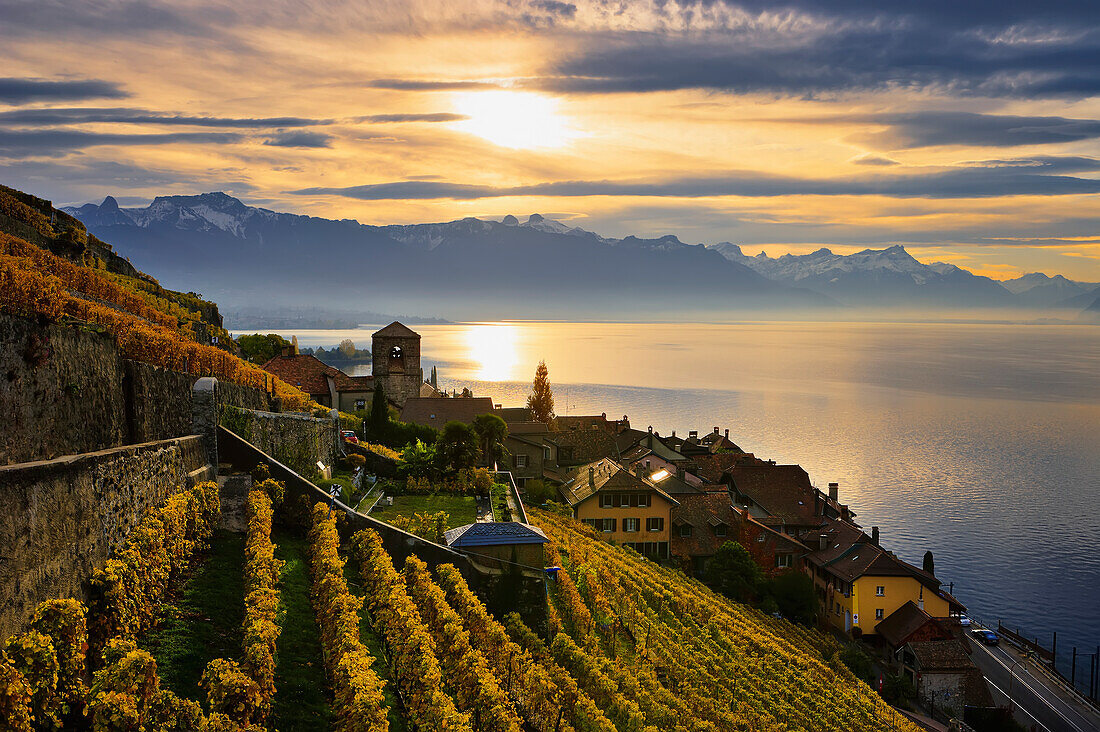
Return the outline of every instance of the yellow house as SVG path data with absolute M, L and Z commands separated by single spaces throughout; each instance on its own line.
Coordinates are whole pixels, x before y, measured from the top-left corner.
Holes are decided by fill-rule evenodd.
M 845 632 L 866 635 L 875 634 L 877 625 L 910 600 L 932 617 L 948 617 L 965 611 L 965 607 L 953 597 L 940 589 L 941 583 L 935 576 L 901 560 L 892 553 L 879 546 L 877 528 L 870 537 L 854 524 L 837 520 L 828 520 L 821 530 L 808 533 L 803 540 L 811 550 L 806 559 L 806 568 L 814 580 L 826 622 Z
M 592 526 L 607 540 L 632 548 L 647 557 L 665 559 L 669 558 L 669 544 L 671 528 L 671 510 L 679 503 L 659 487 L 659 481 L 667 476 L 667 472 L 659 471 L 651 476 L 645 474 L 640 467 L 638 473 L 632 473 L 615 461 L 606 458 L 576 468 L 560 490 L 562 496 L 572 509 L 574 517 Z

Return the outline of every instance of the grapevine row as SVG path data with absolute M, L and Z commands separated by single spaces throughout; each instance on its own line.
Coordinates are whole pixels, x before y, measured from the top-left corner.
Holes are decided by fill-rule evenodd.
M 344 563 L 339 554 L 339 538 L 334 521 L 323 503 L 314 505 L 310 535 L 310 560 L 312 576 L 311 594 L 321 634 L 326 666 L 334 694 L 334 729 L 338 732 L 385 732 L 388 728 L 387 710 L 384 702 L 383 682 L 372 669 L 373 657 L 360 641 L 359 622 L 363 600 L 350 593 L 344 574 Z
M 453 699 L 443 691 L 443 679 L 434 643 L 389 556 L 382 547 L 380 537 L 370 529 L 358 532 L 353 538 L 353 547 L 360 564 L 360 570 L 367 594 L 369 610 L 375 628 L 383 638 L 390 656 L 390 662 L 410 721 L 420 730 L 447 730 L 452 732 L 473 731 L 469 717 L 457 709 Z
M 432 636 L 444 674 L 444 683 L 452 692 L 460 709 L 471 712 L 475 729 L 485 732 L 521 732 L 521 723 L 498 679 L 490 669 L 483 655 L 471 645 L 469 633 L 463 629 L 462 621 L 447 602 L 443 592 L 432 580 L 425 563 L 414 556 L 409 556 L 406 561 L 404 575 L 408 593 L 415 603 Z

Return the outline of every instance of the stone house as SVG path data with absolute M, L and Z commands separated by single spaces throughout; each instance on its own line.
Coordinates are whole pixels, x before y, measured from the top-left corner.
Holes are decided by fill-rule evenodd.
M 727 541 L 737 540 L 736 532 L 739 516 L 733 507 L 725 490 L 708 492 L 695 491 L 675 495 L 679 505 L 673 508 L 671 514 L 672 529 L 670 537 L 670 552 L 686 573 L 702 574 L 708 562 L 717 552 L 719 547 Z
M 905 644 L 898 652 L 903 674 L 913 682 L 918 696 L 924 704 L 956 714 L 962 714 L 964 706 L 992 706 L 992 698 L 981 672 L 971 660 L 962 643 L 956 639 L 912 641 Z
M 804 564 L 804 559 L 808 552 L 808 548 L 795 538 L 752 517 L 748 510 L 732 508 L 737 519 L 733 526 L 735 530 L 734 537 L 748 552 L 766 575 L 773 576 L 791 569 L 802 571 Z
M 564 479 L 557 473 L 557 445 L 552 441 L 548 426 L 540 422 L 523 421 L 508 423 L 508 434 L 504 444 L 508 454 L 506 458 L 506 466 L 512 473 L 518 487 L 523 489 L 529 481 L 537 479 L 547 479 L 559 482 Z
M 337 407 L 340 411 L 351 412 L 369 407 L 373 397 L 374 383 L 372 376 L 353 377 L 334 367 L 325 364 L 313 356 L 294 353 L 284 348 L 284 353 L 271 359 L 262 365 L 263 369 L 307 393 L 316 402 L 327 407 Z

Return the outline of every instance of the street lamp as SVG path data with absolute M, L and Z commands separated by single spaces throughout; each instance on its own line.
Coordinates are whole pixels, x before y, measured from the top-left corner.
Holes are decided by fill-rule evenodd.
M 1018 665 L 1022 665 L 1023 662 L 1019 659 L 1015 659 L 1009 667 L 1009 699 L 1010 709 L 1014 706 L 1013 687 L 1014 676 L 1013 669 Z

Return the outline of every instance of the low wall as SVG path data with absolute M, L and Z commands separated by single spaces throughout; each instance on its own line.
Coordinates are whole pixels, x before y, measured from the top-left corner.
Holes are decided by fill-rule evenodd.
M 385 549 L 400 571 L 408 555 L 416 555 L 431 568 L 444 563 L 454 564 L 491 612 L 499 619 L 509 612 L 518 612 L 527 625 L 542 635 L 547 633 L 545 576 L 540 572 L 524 571 L 510 562 L 501 562 L 489 557 L 473 557 L 427 540 L 360 513 L 340 501 L 332 501 L 328 494 L 271 455 L 221 426 L 218 430 L 218 453 L 221 461 L 232 465 L 235 470 L 250 471 L 261 462 L 268 464 L 272 477 L 286 484 L 287 492 L 281 514 L 304 530 L 308 525 L 311 508 L 319 501 L 331 504 L 338 513 L 338 526 L 345 539 L 363 529 L 372 529 L 378 533 Z
M 0 415 L 4 415 L 4 429 L 0 431 L 0 465 L 25 462 L 192 434 L 192 389 L 197 377 L 121 358 L 115 338 L 90 327 L 56 324 L 41 325 L 36 320 L 0 313 Z M 278 412 L 278 401 L 262 390 L 222 382 L 219 386 L 219 404 Z
M 221 425 L 288 467 L 300 474 L 311 475 L 317 471 L 316 464 L 318 460 L 331 467 L 336 462 L 339 433 L 334 419 L 322 419 L 295 413 L 280 414 L 231 407 L 219 408 Z M 219 400 L 222 394 L 220 382 L 218 388 Z
M 20 631 L 39 603 L 47 599 L 71 597 L 86 600 L 86 582 L 95 568 L 102 566 L 110 553 L 121 543 L 147 510 L 196 481 L 213 478 L 200 437 L 190 436 L 56 458 L 51 460 L 0 466 L 0 599 L 0 639 Z
M 365 467 L 366 472 L 382 478 L 397 478 L 398 462 L 394 460 L 378 454 L 366 448 L 354 443 L 344 443 L 344 449 L 349 454 L 355 454 L 363 456 L 366 460 Z

